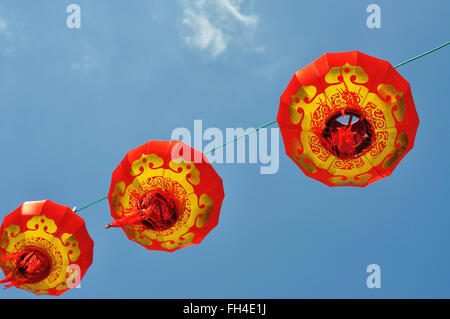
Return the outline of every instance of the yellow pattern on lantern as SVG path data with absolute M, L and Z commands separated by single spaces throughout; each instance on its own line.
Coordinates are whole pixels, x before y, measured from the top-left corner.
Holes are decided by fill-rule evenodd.
M 72 234 L 62 234 L 62 241 L 54 235 L 58 229 L 54 220 L 44 215 L 32 217 L 26 224 L 27 230 L 21 232 L 20 226 L 16 225 L 11 225 L 5 229 L 2 235 L 1 245 L 7 254 L 15 253 L 31 246 L 38 247 L 46 251 L 50 257 L 52 265 L 50 274 L 43 280 L 37 283 L 20 285 L 20 288 L 31 291 L 38 294 L 48 294 L 48 290 L 66 282 L 67 268 L 72 260 L 73 262 L 77 260 L 80 254 L 78 247 L 79 243 Z M 12 266 L 12 262 L 7 262 L 6 267 Z
M 172 250 L 180 246 L 182 246 L 193 242 L 194 238 L 194 234 L 191 232 L 182 235 L 176 238 L 175 237 L 169 238 L 169 240 L 165 242 L 161 243 L 161 246 L 169 250 Z
M 61 237 L 63 244 L 69 249 L 68 253 L 69 259 L 73 262 L 77 261 L 79 257 L 81 254 L 81 252 L 78 246 L 79 244 L 78 242 L 73 235 L 73 234 L 64 233 Z
M 204 226 L 209 219 L 209 215 L 212 210 L 213 200 L 208 194 L 200 194 L 200 200 L 194 190 L 194 186 L 200 184 L 200 172 L 193 162 L 186 162 L 182 159 L 170 160 L 168 164 L 168 168 L 163 168 L 164 160 L 155 154 L 148 154 L 135 161 L 131 165 L 131 175 L 135 177 L 132 183 L 127 186 L 123 181 L 119 182 L 114 185 L 113 200 L 113 206 L 116 214 L 120 216 L 133 214 L 133 204 L 136 198 L 132 195 L 145 193 L 157 187 L 164 189 L 171 189 L 181 198 L 185 198 L 185 208 L 178 220 L 171 228 L 164 230 L 156 230 L 145 228 L 141 225 L 130 225 L 124 226 L 124 229 L 131 239 L 145 246 L 151 246 L 155 240 L 160 243 L 161 247 L 171 250 L 175 249 L 180 246 L 188 244 L 194 241 L 194 234 L 189 232 L 190 228 L 195 226 L 200 228 Z
M 212 206 L 213 202 L 211 198 L 206 194 L 202 194 L 199 199 L 200 207 L 202 207 L 202 211 L 197 215 L 196 226 L 196 227 L 201 228 L 209 221 L 209 217 L 213 207 Z
M 14 225 L 14 224 L 6 228 L 3 233 L 1 239 L 1 248 L 5 250 L 10 242 L 9 238 L 13 238 L 17 236 L 20 232 L 20 228 L 18 225 Z
M 295 148 L 290 150 L 292 157 L 302 168 L 311 173 L 316 173 L 316 167 L 331 173 L 330 182 L 337 185 L 347 184 L 358 185 L 364 185 L 372 176 L 369 171 L 383 162 L 383 167 L 387 167 L 393 164 L 404 152 L 408 144 L 408 139 L 406 133 L 398 134 L 395 123 L 403 121 L 405 112 L 405 104 L 403 98 L 403 92 L 398 91 L 390 84 L 379 84 L 376 93 L 372 92 L 364 85 L 370 80 L 363 68 L 346 63 L 343 67 L 331 67 L 325 77 L 325 82 L 331 84 L 325 88 L 324 93 L 317 94 L 318 89 L 313 85 L 301 86 L 296 94 L 292 95 L 292 100 L 288 111 L 293 125 L 301 125 L 300 137 L 295 142 Z M 356 109 L 367 116 L 373 126 L 374 134 L 371 148 L 359 158 L 341 159 L 332 154 L 323 146 L 318 137 L 326 122 L 329 117 L 348 108 Z M 396 138 L 399 146 L 395 145 Z

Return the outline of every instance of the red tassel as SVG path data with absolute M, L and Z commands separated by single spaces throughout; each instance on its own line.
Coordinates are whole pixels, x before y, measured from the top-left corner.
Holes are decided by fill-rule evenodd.
M 165 190 L 157 188 L 143 194 L 137 198 L 136 203 L 133 208 L 134 213 L 116 220 L 106 226 L 106 228 L 115 227 L 121 227 L 127 225 L 131 225 L 142 224 L 146 227 L 153 230 L 162 230 L 167 229 L 173 226 L 184 209 L 185 199 L 178 197 L 173 189 Z
M 342 110 L 341 112 L 333 116 L 327 122 L 323 131 L 320 133 L 322 137 L 322 142 L 325 148 L 339 158 L 345 160 L 359 157 L 360 156 L 370 149 L 372 143 L 373 129 L 371 124 L 367 117 L 361 114 L 361 112 L 354 110 L 346 112 Z M 342 116 L 345 120 L 346 115 L 349 115 L 348 123 L 345 124 L 336 120 Z M 352 124 L 354 116 L 358 118 L 356 122 Z
M 12 272 L 11 272 L 7 274 L 4 279 L 0 280 L 0 284 L 7 284 L 4 287 L 4 289 L 10 288 L 11 287 L 15 285 L 15 284 L 11 282 L 14 280 Z M 8 283 L 9 282 L 11 283 Z
M 49 256 L 44 250 L 37 247 L 28 247 L 18 252 L 4 255 L 0 257 L 0 261 L 3 265 L 7 262 L 12 265 L 7 269 L 8 273 L 4 279 L 0 281 L 2 284 L 9 283 L 5 285 L 5 289 L 23 284 L 29 284 L 36 283 L 45 279 L 49 275 L 51 268 L 51 261 Z

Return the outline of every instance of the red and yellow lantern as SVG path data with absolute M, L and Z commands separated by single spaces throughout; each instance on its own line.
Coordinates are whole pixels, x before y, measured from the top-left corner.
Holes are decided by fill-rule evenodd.
M 295 73 L 291 81 L 281 97 L 277 119 L 288 156 L 297 164 L 306 175 L 331 186 L 365 186 L 391 174 L 400 161 L 413 147 L 419 120 L 414 104 L 409 83 L 386 61 L 369 56 L 357 51 L 340 53 L 327 53 L 309 65 Z
M 15 287 L 29 291 L 39 295 L 59 295 L 78 285 L 92 263 L 93 257 L 93 242 L 88 233 L 83 219 L 76 214 L 68 207 L 57 204 L 47 200 L 34 202 L 25 202 L 21 206 L 5 217 L 0 228 L 0 265 L 6 277 L 0 283 L 7 283 L 6 287 Z
M 218 223 L 220 210 L 224 195 L 222 180 L 207 160 L 204 154 L 193 149 L 179 141 L 151 141 L 129 152 L 112 174 L 112 180 L 108 197 L 112 216 L 115 220 L 106 227 L 122 227 L 129 239 L 136 242 L 150 250 L 174 251 L 183 247 L 200 243 L 203 239 Z

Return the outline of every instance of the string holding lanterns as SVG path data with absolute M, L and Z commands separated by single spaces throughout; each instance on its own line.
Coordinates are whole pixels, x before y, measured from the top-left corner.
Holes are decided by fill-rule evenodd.
M 74 287 L 81 280 L 92 263 L 94 244 L 86 229 L 84 221 L 76 213 L 104 200 L 109 199 L 111 214 L 114 220 L 106 228 L 121 227 L 129 239 L 150 250 L 175 251 L 181 248 L 200 243 L 217 224 L 224 195 L 222 180 L 203 154 L 179 141 L 151 141 L 128 152 L 113 173 L 109 194 L 77 210 L 48 201 L 26 202 L 4 218 L 0 231 L 0 265 L 5 275 L 1 283 L 38 294 L 59 295 Z M 225 143 L 217 149 L 277 122 L 280 127 L 287 154 L 305 174 L 330 186 L 364 186 L 391 174 L 402 158 L 412 149 L 419 122 L 408 82 L 394 69 L 450 44 L 449 42 L 393 67 L 387 62 L 358 52 L 328 53 L 296 73 L 281 97 L 277 119 Z

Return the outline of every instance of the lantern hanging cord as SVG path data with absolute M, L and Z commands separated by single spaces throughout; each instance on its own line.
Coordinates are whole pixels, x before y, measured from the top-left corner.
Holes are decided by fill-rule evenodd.
M 273 125 L 278 121 L 274 120 L 261 126 L 247 133 L 234 138 L 217 147 L 213 148 L 203 154 L 209 154 L 214 151 L 224 147 L 229 144 L 237 141 L 253 133 L 257 132 L 261 129 Z M 437 47 L 407 60 L 393 67 L 398 68 L 404 65 L 420 58 L 440 49 L 450 44 L 450 41 L 449 41 Z M 109 197 L 105 196 L 101 198 L 84 206 L 78 209 L 76 207 L 72 210 L 75 212 L 79 212 L 89 207 L 105 200 Z
M 417 56 L 407 60 L 393 67 L 396 68 L 397 68 L 408 63 L 420 58 L 431 53 L 440 49 L 450 44 L 450 41 L 447 42 L 435 48 L 421 54 Z
M 221 145 L 206 152 L 204 154 L 208 154 L 227 145 L 245 137 L 246 136 L 258 131 L 263 128 L 270 126 L 277 122 L 278 121 L 274 120 L 261 126 L 255 129 L 228 141 Z M 73 210 L 75 212 L 79 212 L 89 207 L 105 200 L 109 197 L 105 196 L 101 198 L 84 206 L 80 208 L 74 207 Z
M 208 151 L 203 154 L 209 154 L 214 151 L 223 147 L 229 144 L 237 141 L 255 132 L 257 132 L 261 129 L 272 125 L 278 121 L 274 120 L 261 126 L 253 130 L 252 130 L 245 134 L 238 136 L 233 139 L 231 139 L 223 144 Z
M 107 199 L 107 196 L 105 196 L 101 198 L 84 206 L 80 208 L 79 209 L 75 207 L 73 210 L 74 212 L 78 212 L 83 210 L 89 207 L 102 201 Z

